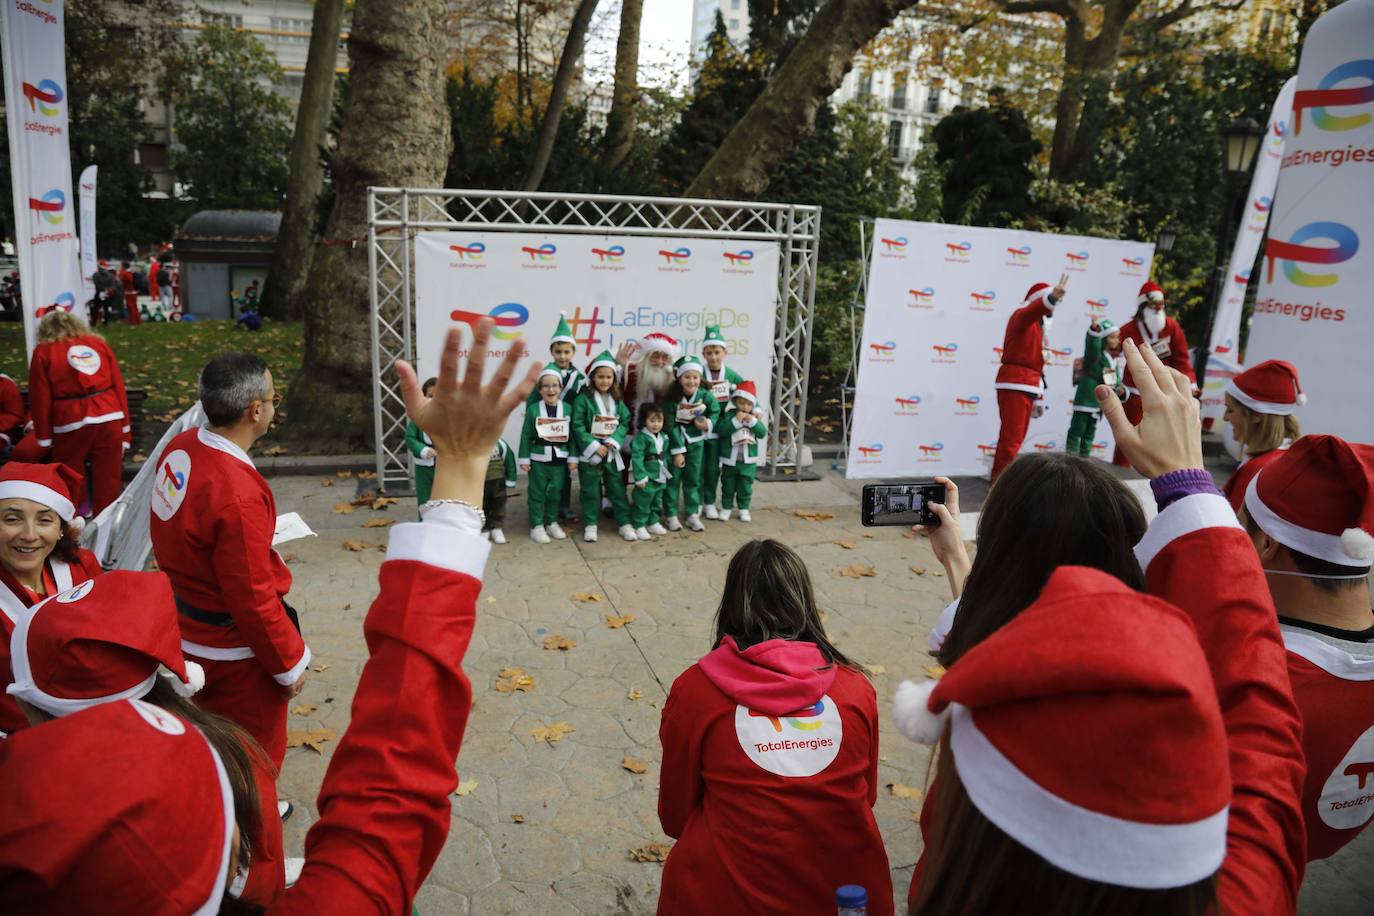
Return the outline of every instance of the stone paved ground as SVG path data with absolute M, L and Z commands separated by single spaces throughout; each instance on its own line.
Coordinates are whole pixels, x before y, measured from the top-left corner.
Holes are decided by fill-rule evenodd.
M 630 850 L 666 840 L 656 817 L 659 713 L 674 678 L 710 648 L 710 626 L 731 552 L 750 537 L 773 536 L 793 546 L 808 563 L 832 636 L 847 654 L 874 668 L 882 722 L 880 782 L 924 787 L 928 754 L 894 732 L 887 704 L 902 676 L 920 676 L 927 663 L 926 637 L 949 594 L 928 546 L 896 529 L 862 529 L 857 518 L 857 486 L 830 474 L 819 482 L 759 484 L 752 525 L 709 523 L 705 535 L 673 534 L 651 544 L 625 544 L 604 524 L 597 545 L 571 540 L 542 547 L 528 541 L 524 498 L 511 500 L 510 545 L 493 549 L 479 606 L 479 622 L 464 666 L 473 684 L 475 701 L 459 761 L 460 779 L 477 787 L 454 802 L 453 831 L 417 903 L 426 914 L 640 914 L 654 911 L 662 865 L 631 861 Z M 387 529 L 361 527 L 369 518 L 411 519 L 412 500 L 386 510 L 336 514 L 331 507 L 354 496 L 352 479 L 322 487 L 320 478 L 275 478 L 279 511 L 298 511 L 320 535 L 283 547 L 296 578 L 292 594 L 319 666 L 298 702 L 317 709 L 291 718 L 291 728 L 344 730 L 365 652 L 360 626 L 375 589 Z M 1330 862 L 1319 865 L 1304 892 L 1304 913 L 1374 913 L 1374 883 L 1367 868 L 1374 832 Z M 920 843 L 915 800 L 897 799 L 884 787 L 875 812 L 888 849 L 897 897 L 903 899 Z M 280 790 L 307 808 L 286 825 L 287 854 L 299 854 L 333 742 L 320 755 L 305 747 L 288 751 Z M 498 693 L 495 676 L 507 666 L 522 667 L 536 682 L 530 692 Z M 532 730 L 560 722 L 575 729 L 554 746 L 534 740 Z M 837 570 L 856 562 L 874 566 L 875 578 L 841 578 Z M 794 515 L 796 507 L 832 512 L 832 520 L 810 521 Z M 564 636 L 576 646 L 564 651 L 543 648 L 546 636 Z M 622 629 L 606 627 L 606 614 L 636 616 Z M 627 755 L 648 764 L 641 776 L 620 766 Z M 600 602 L 576 602 L 574 594 L 598 594 Z M 370 545 L 362 551 L 347 550 L 345 540 Z

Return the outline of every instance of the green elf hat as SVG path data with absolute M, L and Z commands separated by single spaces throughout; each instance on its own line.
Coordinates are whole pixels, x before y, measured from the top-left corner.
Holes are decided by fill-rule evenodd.
M 537 384 L 542 383 L 542 379 L 547 376 L 552 376 L 558 379 L 561 386 L 563 382 L 563 378 L 562 371 L 555 363 L 549 362 L 541 371 L 538 378 Z
M 674 365 L 675 377 L 680 379 L 687 371 L 693 371 L 704 375 L 704 366 L 695 355 L 685 355 L 677 360 Z
M 1116 325 L 1108 319 L 1103 318 L 1098 320 L 1098 330 L 1094 331 L 1090 327 L 1089 332 L 1093 337 L 1100 338 L 1104 338 L 1108 336 L 1116 330 Z
M 702 349 L 711 346 L 718 346 L 724 349 L 728 349 L 726 342 L 721 333 L 719 326 L 713 325 L 707 325 L 705 329 L 705 335 L 702 344 Z
M 608 350 L 604 350 L 588 364 L 586 371 L 588 378 L 599 368 L 611 368 L 619 375 L 620 367 L 612 353 Z
M 550 340 L 550 346 L 562 342 L 570 343 L 575 345 L 576 341 L 573 335 L 565 314 L 560 314 L 558 325 L 554 334 Z

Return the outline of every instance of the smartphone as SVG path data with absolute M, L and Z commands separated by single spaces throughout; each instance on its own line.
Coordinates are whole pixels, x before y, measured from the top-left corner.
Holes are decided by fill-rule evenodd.
M 868 484 L 863 486 L 861 501 L 861 521 L 863 526 L 883 526 L 940 525 L 940 519 L 931 509 L 932 504 L 945 502 L 945 486 L 931 481 L 911 484 Z

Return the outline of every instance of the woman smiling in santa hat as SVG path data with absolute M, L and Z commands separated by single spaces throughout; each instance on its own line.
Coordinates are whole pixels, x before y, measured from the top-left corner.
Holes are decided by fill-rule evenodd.
M 1302 435 L 1294 412 L 1308 400 L 1301 390 L 1296 368 L 1288 362 L 1269 360 L 1258 364 L 1232 378 L 1227 387 L 1223 419 L 1229 423 L 1231 437 L 1242 447 L 1242 464 L 1224 485 L 1223 493 L 1238 512 L 1243 504 L 1248 484 L 1264 466 L 1280 456 L 1287 447 Z

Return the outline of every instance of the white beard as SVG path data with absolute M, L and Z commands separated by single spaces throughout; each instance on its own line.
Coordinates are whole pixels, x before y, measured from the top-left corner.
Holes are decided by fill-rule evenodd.
M 636 367 L 636 399 L 640 404 L 652 401 L 656 402 L 661 400 L 674 380 L 672 367 L 658 367 L 650 366 L 647 358 Z
M 1147 307 L 1144 311 L 1143 322 L 1152 335 L 1158 335 L 1164 328 L 1166 321 L 1166 314 L 1161 310 L 1157 310 Z

